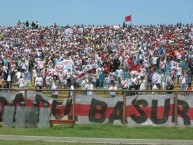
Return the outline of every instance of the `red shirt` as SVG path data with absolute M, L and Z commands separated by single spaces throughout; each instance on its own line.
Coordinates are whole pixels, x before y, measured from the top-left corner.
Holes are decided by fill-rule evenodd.
M 182 57 L 186 56 L 185 55 L 185 51 L 183 49 L 181 52 Z
M 129 58 L 127 61 L 128 64 L 131 65 L 132 65 L 132 60 Z
M 186 89 L 186 91 L 192 91 L 193 90 L 192 86 L 187 86 Z

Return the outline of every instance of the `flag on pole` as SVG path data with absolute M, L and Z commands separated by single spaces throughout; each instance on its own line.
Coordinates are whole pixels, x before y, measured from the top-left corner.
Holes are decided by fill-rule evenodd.
M 131 21 L 131 15 L 125 17 L 125 22 L 130 21 Z

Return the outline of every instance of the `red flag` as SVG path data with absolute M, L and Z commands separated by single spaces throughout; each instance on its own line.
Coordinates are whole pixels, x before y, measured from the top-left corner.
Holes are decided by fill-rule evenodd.
M 125 17 L 125 22 L 130 21 L 131 21 L 131 15 Z

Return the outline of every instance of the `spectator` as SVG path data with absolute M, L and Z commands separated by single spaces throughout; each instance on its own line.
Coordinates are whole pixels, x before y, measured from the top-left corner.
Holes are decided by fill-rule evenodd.
M 83 93 L 84 95 L 88 95 L 87 92 L 88 94 L 87 90 L 89 89 L 89 80 L 86 78 L 87 79 L 83 80 L 82 85 L 83 88 L 81 88 L 85 91 Z
M 139 82 L 139 86 L 140 84 L 139 90 L 144 91 L 142 90 L 146 90 L 146 82 L 144 77 L 141 77 L 140 81 Z M 146 92 L 142 92 L 139 94 L 144 94 Z
M 58 99 L 58 91 L 55 89 L 58 89 L 58 86 L 55 78 L 52 82 L 51 91 L 52 89 L 52 98 L 54 99 Z
M 152 94 L 156 94 L 158 93 L 154 91 L 157 91 L 158 89 L 158 88 L 155 81 L 154 83 L 153 81 L 152 90 Z
M 94 89 L 94 85 L 92 83 L 92 79 L 90 79 L 88 85 L 88 90 L 90 91 L 87 91 L 87 95 L 92 95 L 93 93 L 92 89 L 93 90 Z
M 99 73 L 99 87 L 102 88 L 104 84 L 105 76 L 104 71 L 101 70 Z
M 150 71 L 148 71 L 147 78 L 147 91 L 150 87 L 150 91 L 152 88 L 152 79 L 153 73 Z
M 108 78 L 110 81 L 110 86 L 114 81 L 115 83 L 116 74 L 113 70 L 112 68 L 111 71 L 109 73 Z
M 162 89 L 165 90 L 166 88 L 166 77 L 165 72 L 164 70 L 161 74 L 161 79 Z
M 68 94 L 68 98 L 73 98 L 74 92 L 74 86 L 73 82 L 70 82 L 69 86 L 70 88 L 70 90 Z
M 52 76 L 50 75 L 52 74 L 48 74 L 46 77 L 45 81 L 46 87 L 47 89 L 51 89 L 52 84 L 53 80 Z
M 29 88 L 31 85 L 31 75 L 29 71 L 26 71 L 25 74 L 25 79 L 27 88 Z
M 43 87 L 44 82 L 42 77 L 39 73 L 38 75 L 35 79 L 35 88 L 38 89 L 42 89 Z
M 187 88 L 186 86 L 186 91 L 192 91 L 193 89 L 190 82 L 189 84 L 188 82 Z
M 171 77 L 172 76 L 168 76 L 166 79 L 166 90 L 173 90 L 174 88 L 174 83 Z M 169 91 L 166 93 L 170 94 L 173 93 Z
M 25 94 L 23 93 L 25 92 L 20 90 L 24 89 L 26 86 L 25 81 L 23 77 L 24 76 L 20 76 L 20 78 L 18 82 L 15 83 L 17 84 L 19 88 L 21 93 Z
M 117 87 L 114 81 L 110 86 L 109 89 L 109 93 L 110 97 L 114 98 L 114 96 L 115 98 L 117 93 L 116 90 L 117 92 Z
M 185 91 L 186 87 L 186 77 L 184 73 L 183 73 L 181 77 L 179 78 L 180 82 L 180 87 L 182 91 Z
M 67 85 L 68 87 L 71 83 L 72 73 L 70 69 L 68 69 L 66 73 Z
M 178 63 L 177 68 L 177 85 L 179 85 L 179 79 L 182 74 L 182 68 Z
M 121 86 L 121 82 L 123 77 L 123 71 L 120 67 L 120 65 L 116 71 L 116 77 L 118 80 L 118 87 Z
M 0 77 L 0 88 L 4 88 L 6 86 L 5 81 L 1 75 Z
M 29 22 L 27 20 L 25 24 L 28 29 L 29 26 Z
M 128 79 L 124 79 L 126 78 L 124 77 L 121 83 L 122 87 L 122 88 L 125 92 L 126 97 L 128 94 L 128 92 L 124 90 L 127 90 L 129 86 L 129 80 Z M 122 94 L 124 93 L 123 91 Z
M 157 88 L 160 88 L 161 78 L 157 71 L 155 69 L 152 77 L 152 83 L 157 85 Z
M 192 88 L 191 83 L 188 83 L 187 88 L 186 86 L 186 91 L 193 91 L 193 86 Z M 186 95 L 189 95 L 190 93 L 191 92 L 187 92 Z
M 9 70 L 7 80 L 7 88 L 11 88 L 12 84 L 11 83 L 11 72 Z
M 129 90 L 129 96 L 136 95 L 137 94 L 135 90 L 137 90 L 137 88 L 134 82 L 131 82 L 131 85 L 129 87 L 130 92 Z

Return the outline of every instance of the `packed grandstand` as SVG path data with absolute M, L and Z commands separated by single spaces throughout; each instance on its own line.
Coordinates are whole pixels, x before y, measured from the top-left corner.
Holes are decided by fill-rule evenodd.
M 175 85 L 183 90 L 192 90 L 191 84 L 193 72 L 193 24 L 183 24 L 179 23 L 175 25 L 132 25 L 112 26 L 79 25 L 69 26 L 60 26 L 56 24 L 47 27 L 41 26 L 36 22 L 21 22 L 19 21 L 16 26 L 0 26 L 0 88 L 11 88 L 17 86 L 21 88 L 29 87 L 55 89 L 63 88 L 68 89 L 81 88 L 85 90 L 89 90 L 100 88 L 112 90 L 123 89 L 150 90 L 173 90 Z M 57 91 L 53 91 L 53 97 L 57 97 Z M 88 95 L 93 93 L 88 91 Z M 110 94 L 113 96 L 116 94 Z

